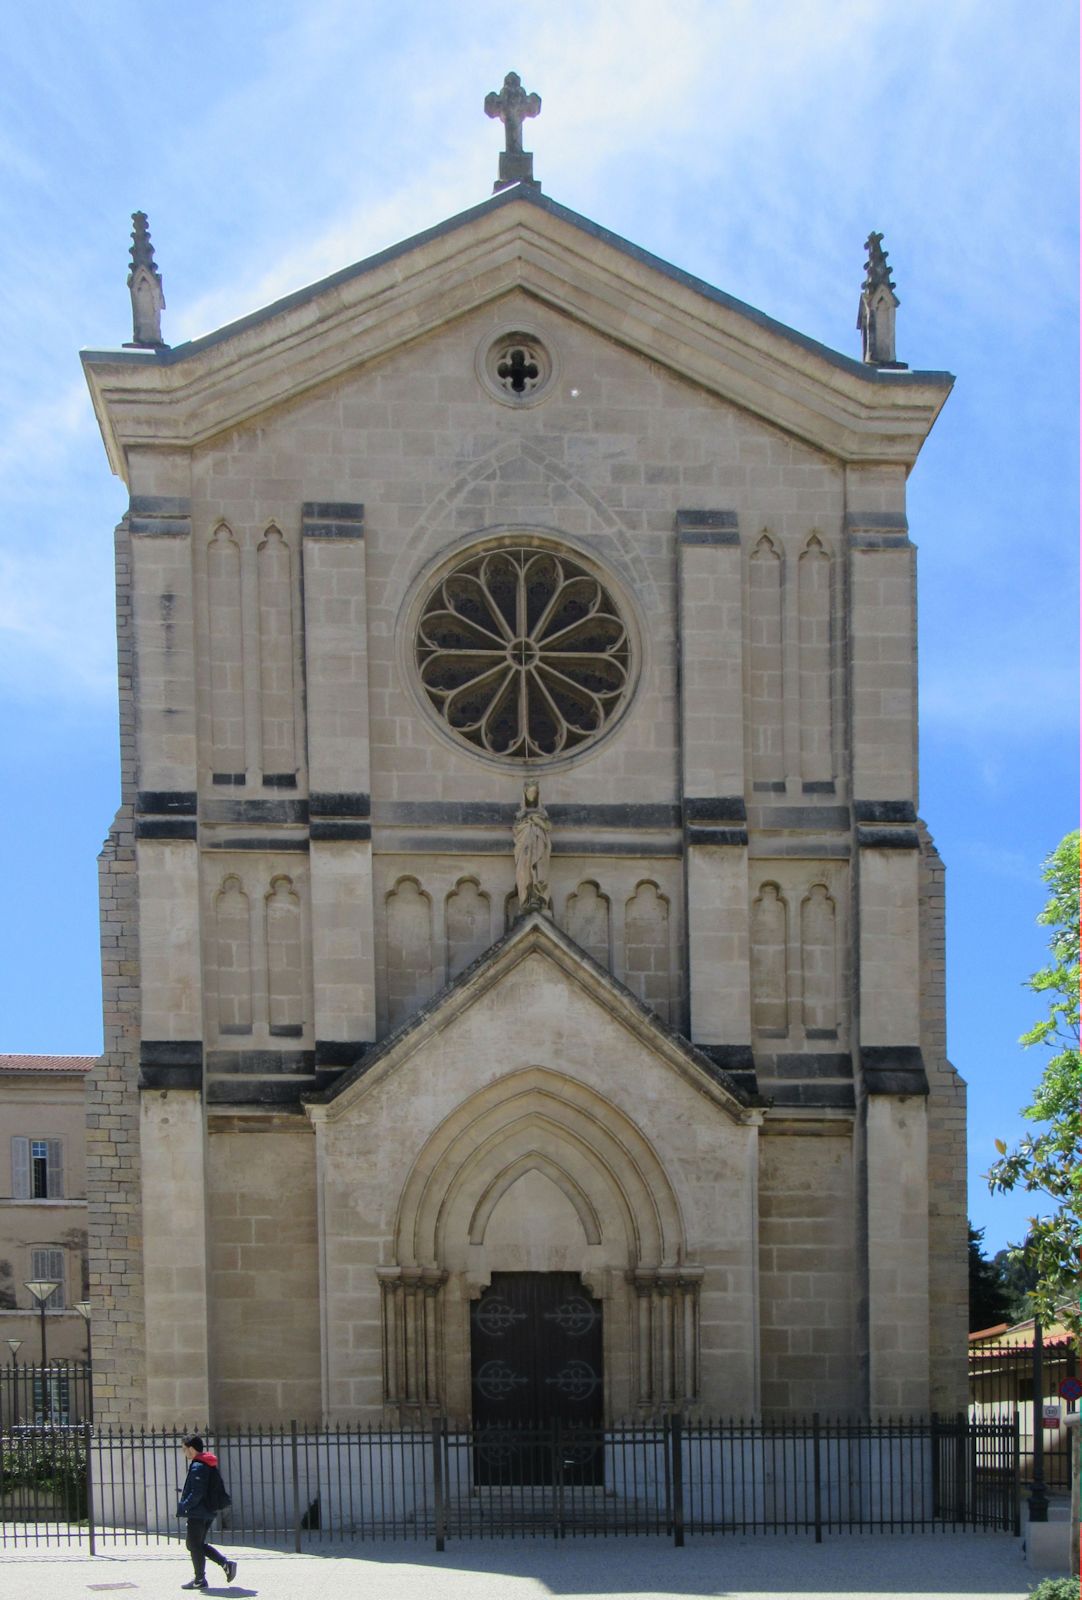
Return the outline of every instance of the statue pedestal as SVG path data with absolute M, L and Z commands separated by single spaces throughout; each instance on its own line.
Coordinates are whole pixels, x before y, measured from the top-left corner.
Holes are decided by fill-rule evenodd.
M 494 193 L 518 183 L 540 190 L 541 185 L 533 176 L 533 155 L 529 152 L 511 152 L 504 151 L 499 154 L 499 177 L 493 188 Z

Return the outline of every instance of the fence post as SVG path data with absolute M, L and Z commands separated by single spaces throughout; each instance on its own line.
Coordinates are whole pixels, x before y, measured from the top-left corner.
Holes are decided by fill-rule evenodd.
M 821 1471 L 820 1454 L 820 1414 L 816 1411 L 813 1415 L 813 1437 L 814 1465 L 813 1469 L 815 1538 L 816 1543 L 822 1543 Z
M 955 1420 L 955 1471 L 954 1520 L 956 1527 L 959 1522 L 964 1526 L 966 1521 L 967 1498 L 966 1493 L 967 1462 L 966 1441 L 967 1418 L 964 1412 L 958 1411 Z
M 431 1425 L 434 1510 L 435 1548 L 437 1552 L 443 1552 L 445 1548 L 446 1520 L 442 1449 L 443 1419 L 439 1416 L 433 1416 Z
M 82 1429 L 85 1448 L 86 1472 L 86 1495 L 89 1553 L 92 1558 L 96 1553 L 92 1466 L 93 1440 L 91 1423 L 85 1422 Z
M 672 1458 L 671 1478 L 672 1484 L 672 1519 L 674 1547 L 684 1547 L 684 1499 L 683 1488 L 682 1415 L 677 1412 L 672 1414 L 669 1435 Z
M 1013 1456 L 1012 1471 L 1013 1533 L 1016 1538 L 1021 1536 L 1021 1493 L 1020 1472 L 1021 1450 L 1021 1432 L 1020 1411 L 1016 1404 L 1013 1420 Z
M 295 1420 L 291 1420 L 290 1427 L 292 1483 L 294 1546 L 295 1553 L 301 1553 L 301 1524 L 299 1486 L 299 1467 L 297 1425 Z

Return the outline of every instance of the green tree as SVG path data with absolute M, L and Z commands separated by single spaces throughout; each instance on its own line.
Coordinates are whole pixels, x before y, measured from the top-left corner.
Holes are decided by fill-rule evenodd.
M 1082 1241 L 1082 1162 L 1079 1157 L 1082 1134 L 1082 1060 L 1079 1049 L 1080 833 L 1068 834 L 1044 864 L 1042 874 L 1052 894 L 1038 920 L 1052 930 L 1049 942 L 1051 961 L 1031 977 L 1027 987 L 1047 999 L 1048 1015 L 1020 1038 L 1024 1047 L 1043 1046 L 1051 1050 L 1032 1102 L 1021 1113 L 1039 1129 L 1023 1137 L 1013 1150 L 997 1138 L 999 1157 L 988 1173 L 992 1191 L 1022 1190 L 1045 1196 L 1052 1204 L 1031 1219 L 1028 1239 L 1016 1252 L 1036 1277 L 1030 1300 L 1035 1314 L 1050 1324 L 1067 1304 L 1067 1322 L 1077 1336 L 1082 1334 L 1078 1295 L 1080 1276 L 1079 1252 Z
M 1026 1320 L 1033 1314 L 1031 1296 L 1037 1284 L 1036 1270 L 1026 1264 L 1025 1256 L 1026 1244 L 1022 1246 L 998 1250 L 992 1260 L 1004 1286 L 1008 1310 L 1008 1320 L 1011 1324 Z
M 971 1223 L 968 1227 L 969 1255 L 969 1328 L 971 1332 L 980 1331 L 1001 1323 L 1010 1322 L 1010 1300 L 997 1257 L 990 1259 L 985 1256 L 982 1245 L 985 1229 L 975 1229 Z

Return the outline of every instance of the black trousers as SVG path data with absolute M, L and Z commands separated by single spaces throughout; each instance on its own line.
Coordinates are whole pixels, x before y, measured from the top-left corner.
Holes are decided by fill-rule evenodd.
M 188 1517 L 186 1544 L 192 1560 L 195 1578 L 200 1581 L 206 1578 L 206 1562 L 208 1558 L 225 1570 L 227 1563 L 226 1558 L 218 1551 L 206 1543 L 206 1536 L 212 1521 Z

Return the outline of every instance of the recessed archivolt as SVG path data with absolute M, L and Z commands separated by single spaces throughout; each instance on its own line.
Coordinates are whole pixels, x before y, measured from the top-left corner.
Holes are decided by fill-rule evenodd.
M 614 567 L 648 611 L 660 606 L 655 584 L 643 557 L 617 518 L 596 492 L 562 464 L 534 444 L 512 439 L 495 447 L 466 468 L 424 511 L 410 536 L 403 540 L 389 579 L 387 594 L 391 603 L 395 605 L 418 570 L 458 542 L 464 545 L 481 537 L 486 526 L 526 526 L 515 519 L 507 522 L 506 507 L 470 507 L 467 527 L 449 530 L 447 524 L 455 518 L 463 500 L 477 484 L 497 479 L 504 468 L 517 461 L 530 462 L 546 480 L 559 485 L 581 503 L 596 521 L 597 525 L 586 538 L 568 537 L 554 524 L 552 507 L 545 525 L 536 530 L 568 542 L 570 548 L 578 542 L 586 552 Z
M 478 1149 L 470 1151 L 459 1167 L 441 1176 L 448 1181 L 442 1196 L 438 1187 L 428 1195 L 437 1201 L 434 1216 L 422 1212 L 421 1244 L 431 1235 L 434 1259 L 443 1265 L 469 1232 L 469 1220 L 476 1209 L 476 1197 L 498 1182 L 503 1171 L 523 1157 L 544 1154 L 553 1167 L 564 1172 L 567 1181 L 590 1198 L 590 1206 L 598 1220 L 600 1240 L 616 1246 L 628 1266 L 644 1259 L 653 1260 L 662 1247 L 657 1214 L 650 1204 L 652 1197 L 635 1176 L 627 1176 L 625 1152 L 610 1144 L 606 1150 L 598 1128 L 584 1125 L 582 1110 L 576 1112 L 573 1127 L 569 1118 L 547 1115 L 536 1104 L 512 1122 L 496 1127 Z
M 586 1193 L 570 1174 L 541 1151 L 534 1149 L 524 1153 L 506 1166 L 488 1186 L 478 1202 L 471 1217 L 468 1231 L 469 1243 L 476 1245 L 483 1244 L 488 1223 L 502 1198 L 528 1172 L 538 1172 L 551 1181 L 567 1198 L 576 1212 L 587 1243 L 593 1245 L 602 1243 L 601 1222 Z
M 678 1201 L 659 1158 L 648 1140 L 623 1112 L 588 1086 L 543 1067 L 514 1072 L 468 1097 L 433 1133 L 420 1153 L 404 1185 L 395 1223 L 396 1264 L 445 1265 L 449 1244 L 469 1239 L 489 1195 L 505 1189 L 516 1177 L 543 1158 L 578 1211 L 576 1192 L 594 1221 L 602 1241 L 619 1247 L 628 1267 L 676 1264 L 684 1258 L 684 1229 Z

